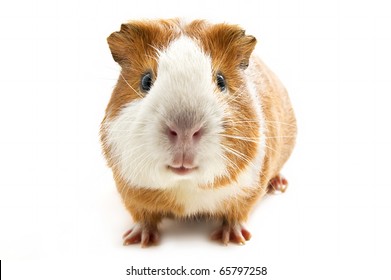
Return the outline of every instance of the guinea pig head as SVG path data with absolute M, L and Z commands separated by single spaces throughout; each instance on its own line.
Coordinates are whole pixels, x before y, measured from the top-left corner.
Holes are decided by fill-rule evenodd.
M 115 174 L 128 182 L 131 186 L 162 189 L 174 187 L 184 182 L 203 188 L 218 187 L 234 182 L 243 170 L 251 165 L 257 154 L 260 125 L 255 102 L 255 91 L 250 87 L 244 72 L 248 65 L 250 56 L 256 42 L 254 37 L 246 35 L 239 27 L 225 24 L 212 25 L 202 21 L 195 21 L 189 24 L 184 24 L 177 20 L 157 21 L 136 21 L 122 25 L 121 30 L 110 35 L 108 41 L 114 59 L 121 67 L 121 73 L 106 111 L 101 130 L 103 148 L 107 159 Z

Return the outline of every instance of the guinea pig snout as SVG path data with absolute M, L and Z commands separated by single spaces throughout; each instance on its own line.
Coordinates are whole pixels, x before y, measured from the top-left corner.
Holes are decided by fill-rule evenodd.
M 202 127 L 200 125 L 189 128 L 181 128 L 175 125 L 168 125 L 166 131 L 168 138 L 172 144 L 177 145 L 177 144 L 192 145 L 193 143 L 197 143 L 200 139 L 202 137 L 203 131 Z
M 172 148 L 172 163 L 169 165 L 176 168 L 184 167 L 187 168 L 194 168 L 195 166 L 194 161 L 198 144 L 203 135 L 204 131 L 203 127 L 199 124 L 188 127 L 181 126 L 179 125 L 171 124 L 167 126 L 165 132 L 170 144 Z

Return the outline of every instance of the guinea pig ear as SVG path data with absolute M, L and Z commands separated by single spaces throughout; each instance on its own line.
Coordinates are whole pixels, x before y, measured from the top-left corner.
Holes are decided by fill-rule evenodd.
M 242 30 L 239 26 L 222 23 L 224 24 L 217 24 L 206 28 L 206 38 L 204 42 L 207 50 L 211 52 L 212 56 L 219 60 L 227 62 L 235 67 L 238 67 L 245 70 L 248 67 L 251 54 L 255 47 L 257 41 L 254 36 L 246 35 L 244 30 Z M 203 38 L 201 33 L 201 40 Z
M 245 34 L 247 33 L 243 30 L 239 30 L 241 31 L 235 32 L 235 38 L 236 44 L 239 62 L 239 67 L 242 69 L 246 69 L 248 66 L 250 59 L 251 54 L 253 51 L 257 43 L 257 39 L 253 36 Z
M 242 69 L 246 69 L 248 66 L 250 57 L 254 49 L 257 42 L 257 41 L 255 37 L 250 35 L 245 35 L 245 31 L 243 29 L 242 31 L 242 35 L 239 40 L 238 45 L 239 50 L 240 62 L 239 67 Z
M 112 55 L 114 60 L 122 66 L 129 63 L 130 59 L 131 49 L 132 51 L 132 45 L 138 37 L 142 34 L 142 30 L 135 25 L 129 24 L 122 24 L 120 31 L 112 33 L 107 39 Z

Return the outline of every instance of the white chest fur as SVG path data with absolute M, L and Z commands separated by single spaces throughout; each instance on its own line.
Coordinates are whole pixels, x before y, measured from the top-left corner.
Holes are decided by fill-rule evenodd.
M 215 213 L 224 207 L 224 203 L 229 200 L 241 199 L 246 196 L 246 190 L 259 187 L 259 177 L 260 167 L 257 168 L 253 165 L 246 168 L 239 176 L 236 182 L 217 189 L 201 189 L 187 181 L 180 182 L 177 186 L 174 187 L 175 198 L 176 202 L 184 207 L 184 214 L 188 216 L 201 213 Z
M 198 189 L 193 187 L 186 184 L 184 184 L 175 188 L 176 202 L 184 207 L 184 214 L 190 216 L 194 214 L 203 213 L 213 213 L 217 211 L 223 207 L 223 203 L 227 200 L 239 195 L 240 189 L 231 187 L 226 187 L 214 190 L 210 190 Z

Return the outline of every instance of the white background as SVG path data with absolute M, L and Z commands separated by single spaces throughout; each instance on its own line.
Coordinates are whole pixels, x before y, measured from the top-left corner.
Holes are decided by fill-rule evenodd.
M 7 279 L 129 279 L 124 270 L 132 266 L 171 267 L 185 266 L 218 269 L 222 266 L 267 266 L 269 279 L 390 279 L 391 227 L 390 223 L 391 203 L 390 159 L 391 79 L 391 13 L 386 1 L 319 1 L 307 0 L 273 1 L 117 1 L 2 1 L 0 7 L 0 258 L 4 260 L 2 274 Z M 109 170 L 101 155 L 98 131 L 105 108 L 118 75 L 119 68 L 112 59 L 105 38 L 128 19 L 173 17 L 202 18 L 239 24 L 258 38 L 257 52 L 279 76 L 288 89 L 297 115 L 299 130 L 297 146 L 283 172 L 291 183 L 285 195 L 268 197 L 255 209 L 247 225 L 254 237 L 244 246 L 219 246 L 206 238 L 213 225 L 198 224 L 165 226 L 161 246 L 142 250 L 137 246 L 125 247 L 121 246 L 121 235 L 132 223 L 121 203 Z

